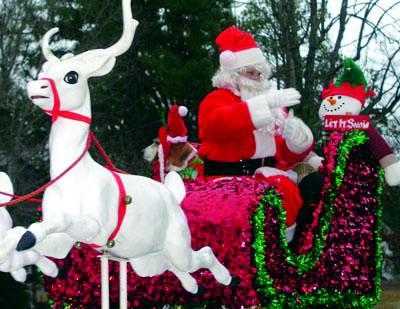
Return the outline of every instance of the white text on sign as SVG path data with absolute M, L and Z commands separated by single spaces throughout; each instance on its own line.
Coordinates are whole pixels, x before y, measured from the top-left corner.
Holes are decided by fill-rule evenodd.
M 340 131 L 357 130 L 368 130 L 370 126 L 370 117 L 367 115 L 326 115 L 324 122 L 324 130 L 336 130 Z

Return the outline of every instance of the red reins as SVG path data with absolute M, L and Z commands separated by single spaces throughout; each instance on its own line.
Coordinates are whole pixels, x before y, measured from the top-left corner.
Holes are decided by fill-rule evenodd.
M 117 184 L 119 192 L 119 202 L 118 211 L 117 226 L 111 234 L 107 241 L 113 241 L 119 231 L 126 213 L 126 206 L 131 202 L 126 200 L 127 195 L 121 178 L 118 173 L 128 174 L 121 170 L 117 169 L 100 144 L 94 135 L 92 131 L 89 130 L 89 132 L 85 148 L 81 155 L 65 170 L 56 177 L 36 190 L 26 195 L 18 197 L 14 200 L 0 204 L 0 207 L 10 206 L 27 200 L 36 202 L 41 200 L 30 199 L 34 196 L 42 192 L 57 181 L 72 169 L 76 165 L 80 162 L 81 159 L 85 156 L 89 149 L 92 140 L 109 166 L 107 168 L 112 174 Z M 52 124 L 60 117 L 66 118 L 86 123 L 90 125 L 91 123 L 91 118 L 71 111 L 60 111 L 60 100 L 54 80 L 47 78 L 42 78 L 42 80 L 47 80 L 50 84 L 53 93 L 54 101 L 53 110 L 42 110 L 52 116 Z M 16 197 L 15 195 L 0 192 L 0 194 Z M 99 248 L 103 246 L 94 244 L 90 247 Z
M 85 149 L 79 157 L 64 171 L 56 177 L 44 185 L 32 192 L 28 194 L 21 196 L 14 195 L 4 192 L 0 192 L 0 194 L 16 198 L 14 200 L 4 203 L 0 203 L 0 207 L 4 207 L 14 205 L 23 202 L 23 201 L 40 202 L 40 200 L 31 198 L 42 192 L 57 181 L 73 168 L 78 162 L 82 159 L 89 149 L 92 140 L 102 155 L 109 166 L 110 170 L 127 174 L 124 171 L 117 169 L 108 156 L 94 135 L 92 131 L 89 131 L 89 133 Z M 49 78 L 42 78 L 39 80 L 45 80 L 49 82 L 53 95 L 54 101 L 54 105 L 52 110 L 42 110 L 48 114 L 52 117 L 52 124 L 60 117 L 66 118 L 86 123 L 90 125 L 91 123 L 91 118 L 74 112 L 68 111 L 64 111 L 60 110 L 60 100 L 59 96 L 54 80 Z
M 21 196 L 11 201 L 4 203 L 0 203 L 0 207 L 4 207 L 9 206 L 20 203 L 24 201 L 28 200 L 42 192 L 57 181 L 73 168 L 84 156 L 90 147 L 91 141 L 91 135 L 89 134 L 85 148 L 81 155 L 72 163 L 69 167 L 56 177 L 44 185 L 32 192 L 23 196 Z M 9 196 L 11 196 L 8 194 L 4 194 Z

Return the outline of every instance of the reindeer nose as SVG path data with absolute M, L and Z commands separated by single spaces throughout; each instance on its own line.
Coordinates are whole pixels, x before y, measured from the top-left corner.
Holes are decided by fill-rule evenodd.
M 336 104 L 336 100 L 334 99 L 327 99 L 328 101 L 331 105 L 335 105 Z

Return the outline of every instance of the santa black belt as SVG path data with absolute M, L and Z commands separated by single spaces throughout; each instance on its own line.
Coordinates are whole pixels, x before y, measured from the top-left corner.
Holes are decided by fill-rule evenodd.
M 264 166 L 268 166 L 273 167 L 276 163 L 276 159 L 272 157 L 257 159 L 242 160 L 235 162 L 231 162 L 217 161 L 205 159 L 204 162 L 204 176 L 217 176 L 221 175 L 232 176 L 252 176 L 257 168 Z

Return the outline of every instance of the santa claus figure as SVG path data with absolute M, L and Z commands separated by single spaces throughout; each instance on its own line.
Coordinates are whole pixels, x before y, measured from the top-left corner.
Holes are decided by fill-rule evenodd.
M 208 94 L 200 104 L 199 113 L 199 136 L 201 143 L 199 155 L 206 159 L 205 166 L 207 175 L 252 175 L 258 167 L 264 166 L 268 158 L 276 158 L 279 162 L 281 171 L 285 162 L 288 165 L 302 161 L 310 151 L 313 143 L 313 136 L 311 131 L 301 120 L 286 112 L 285 107 L 300 103 L 300 93 L 293 88 L 280 90 L 272 89 L 271 83 L 268 79 L 271 74 L 271 67 L 251 35 L 234 27 L 230 27 L 219 35 L 216 40 L 216 44 L 220 47 L 220 68 L 212 79 L 213 85 L 218 89 Z
M 293 88 L 280 90 L 273 89 L 269 78 L 271 74 L 271 66 L 266 60 L 261 50 L 251 35 L 232 26 L 224 31 L 217 37 L 216 42 L 220 49 L 220 67 L 212 79 L 213 86 L 219 88 L 207 95 L 200 104 L 198 117 L 200 146 L 199 155 L 204 161 L 204 176 L 251 176 L 256 174 L 259 179 L 263 177 L 269 181 L 274 182 L 284 191 L 284 207 L 287 213 L 287 225 L 292 226 L 295 222 L 297 213 L 302 202 L 295 184 L 298 176 L 289 168 L 295 164 L 304 160 L 311 150 L 313 145 L 313 136 L 311 130 L 298 118 L 293 116 L 293 112 L 287 113 L 285 107 L 300 103 L 300 93 Z

